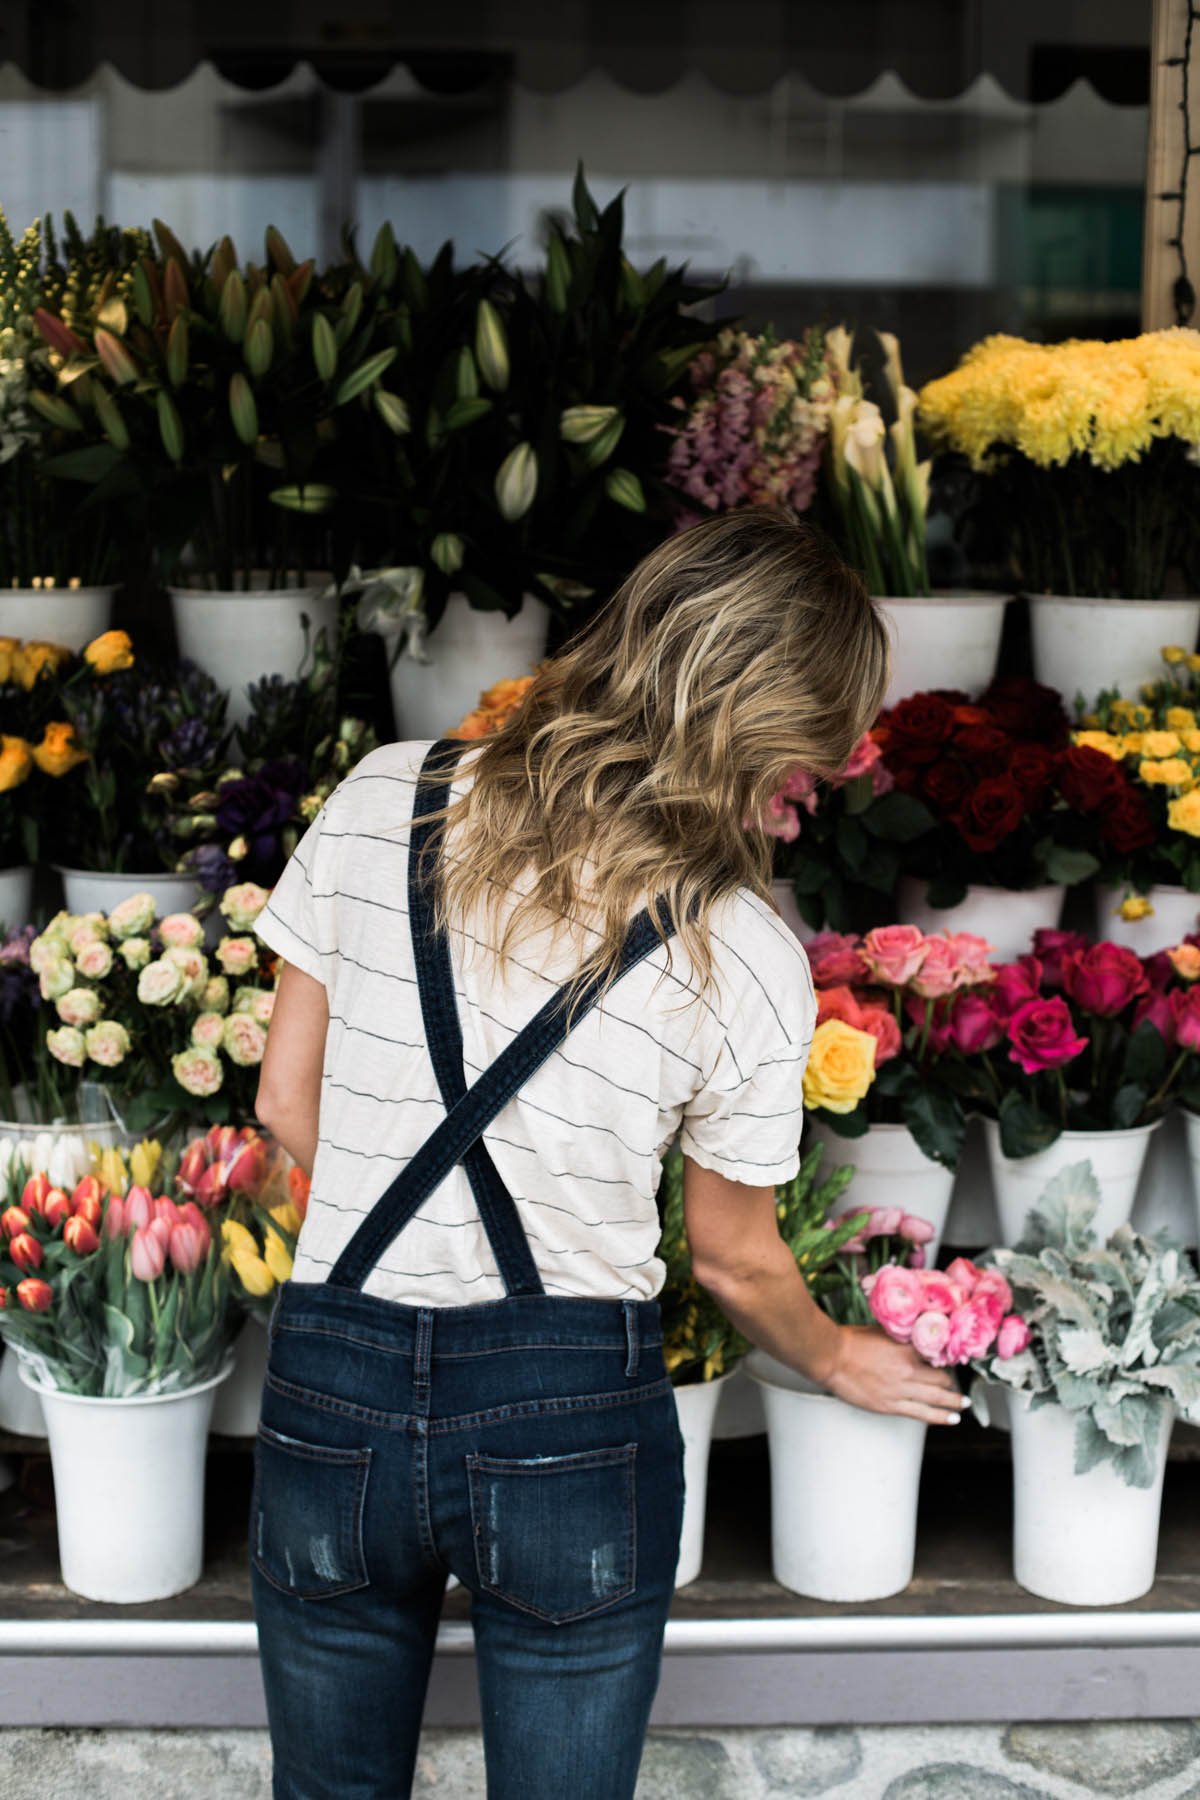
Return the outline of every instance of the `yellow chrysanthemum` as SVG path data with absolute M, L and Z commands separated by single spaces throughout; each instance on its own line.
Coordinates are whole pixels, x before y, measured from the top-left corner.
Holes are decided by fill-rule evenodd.
M 1182 758 L 1175 757 L 1163 760 L 1142 760 L 1138 768 L 1139 777 L 1145 784 L 1182 788 L 1189 787 L 1194 779 L 1194 772 L 1191 765 Z
M 1193 709 L 1180 706 L 1174 706 L 1167 709 L 1165 723 L 1169 729 L 1178 732 L 1182 732 L 1196 728 L 1196 715 Z
M 1114 760 L 1120 761 L 1125 753 L 1122 737 L 1099 730 L 1085 730 L 1073 734 L 1073 742 L 1077 745 L 1097 750 Z
M 1142 753 L 1145 757 L 1156 760 L 1161 760 L 1177 756 L 1181 748 L 1181 741 L 1176 731 L 1152 730 L 1144 733 L 1142 739 Z

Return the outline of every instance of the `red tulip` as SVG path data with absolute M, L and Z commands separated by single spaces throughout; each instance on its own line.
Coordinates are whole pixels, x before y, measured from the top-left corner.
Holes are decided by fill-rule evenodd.
M 261 1184 L 263 1178 L 266 1146 L 261 1138 L 255 1133 L 248 1137 L 229 1159 L 226 1172 L 226 1182 L 232 1192 L 254 1193 Z
M 238 1129 L 230 1125 L 214 1125 L 206 1136 L 211 1158 L 215 1160 L 225 1161 L 233 1152 L 238 1144 L 240 1135 Z
M 125 1201 L 119 1196 L 114 1194 L 109 1197 L 105 1211 L 103 1225 L 103 1234 L 107 1239 L 125 1235 L 127 1230 L 127 1219 Z
M 0 1216 L 0 1228 L 9 1239 L 29 1230 L 31 1221 L 30 1214 L 20 1206 L 9 1206 Z
M 147 1282 L 155 1280 L 162 1273 L 165 1262 L 165 1246 L 150 1228 L 146 1227 L 134 1230 L 130 1251 L 130 1269 L 135 1278 Z
M 98 1248 L 100 1239 L 92 1224 L 80 1215 L 73 1215 L 66 1221 L 63 1234 L 64 1242 L 79 1256 L 89 1255 Z
M 181 1159 L 178 1171 L 178 1182 L 185 1192 L 192 1192 L 206 1169 L 209 1161 L 206 1149 L 206 1140 L 198 1138 L 191 1141 L 187 1146 Z
M 206 1241 L 202 1242 L 200 1231 L 195 1225 L 187 1222 L 179 1222 L 170 1230 L 169 1252 L 172 1265 L 176 1271 L 185 1274 L 192 1272 L 203 1262 L 207 1254 L 208 1245 Z M 209 1235 L 205 1226 L 205 1239 Z
M 22 1194 L 21 1203 L 22 1207 L 31 1212 L 41 1212 L 45 1196 L 50 1190 L 49 1176 L 39 1171 L 27 1180 Z
M 54 1296 L 50 1284 L 40 1278 L 28 1277 L 17 1283 L 16 1292 L 20 1305 L 27 1310 L 35 1312 L 46 1312 L 52 1307 Z
M 18 1268 L 25 1270 L 41 1267 L 43 1260 L 43 1252 L 41 1244 L 30 1232 L 22 1232 L 12 1239 L 9 1245 L 9 1255 Z
M 103 1199 L 105 1189 L 96 1174 L 89 1174 L 78 1181 L 71 1195 L 71 1205 L 73 1213 L 78 1213 L 85 1202 L 99 1206 Z
M 218 1161 L 211 1164 L 204 1172 L 195 1186 L 194 1197 L 201 1206 L 212 1206 L 224 1199 L 226 1184 L 226 1168 L 223 1162 Z
M 125 1214 L 128 1228 L 143 1228 L 148 1225 L 153 1214 L 153 1200 L 147 1188 L 134 1184 L 129 1190 L 125 1200 Z
M 87 1195 L 72 1202 L 74 1216 L 85 1219 L 95 1230 L 99 1231 L 103 1218 L 103 1199 Z
M 12 1290 L 0 1286 L 0 1311 L 11 1309 L 13 1301 Z
M 66 1193 L 61 1188 L 52 1188 L 46 1196 L 43 1208 L 43 1219 L 52 1230 L 71 1216 L 71 1203 Z

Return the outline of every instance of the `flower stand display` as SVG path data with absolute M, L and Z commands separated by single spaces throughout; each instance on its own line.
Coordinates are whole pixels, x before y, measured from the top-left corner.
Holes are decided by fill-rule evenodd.
M 969 885 L 966 898 L 957 905 L 943 908 L 929 905 L 925 897 L 926 883 L 919 878 L 902 876 L 897 891 L 897 915 L 902 921 L 919 927 L 923 932 L 968 932 L 983 938 L 991 945 L 994 961 L 1011 961 L 1027 951 L 1035 930 L 1057 928 L 1062 913 L 1066 892 L 1064 885 L 1050 884 L 1026 890 L 1010 890 L 977 885 Z
M 885 708 L 927 686 L 930 670 L 938 670 L 938 687 L 964 691 L 973 697 L 987 689 L 995 673 L 1008 596 L 965 591 L 913 597 L 878 596 L 877 604 L 888 623 L 893 646 L 891 676 L 883 704 Z
M 1036 679 L 1072 700 L 1080 692 L 1089 700 L 1118 679 L 1123 691 L 1132 695 L 1161 674 L 1161 649 L 1170 643 L 1194 650 L 1200 630 L 1200 599 L 1103 599 L 1057 595 L 1031 596 L 1032 655 Z
M 1023 1236 L 1027 1215 L 1049 1183 L 1061 1171 L 1086 1160 L 1091 1163 L 1102 1194 L 1093 1227 L 1102 1240 L 1131 1217 L 1140 1178 L 1152 1136 L 1160 1128 L 1161 1120 L 1124 1130 L 1064 1131 L 1047 1149 L 1022 1158 L 1009 1158 L 1001 1150 L 999 1128 L 994 1120 L 984 1120 L 984 1132 L 1000 1228 L 1000 1243 L 1010 1247 Z
M 1077 1417 L 1055 1403 L 1032 1409 L 1027 1392 L 1009 1396 L 1013 1469 L 1014 1523 L 1014 1575 L 1020 1586 L 1045 1599 L 1078 1606 L 1115 1606 L 1138 1598 L 1152 1586 L 1155 1573 L 1162 1488 L 1174 1411 L 1168 1399 L 1160 1402 L 1157 1440 L 1153 1449 L 1155 1472 L 1150 1487 L 1127 1486 L 1110 1463 L 1101 1463 L 1082 1474 L 1075 1473 Z
M 439 737 L 465 717 L 478 703 L 480 692 L 499 675 L 518 677 L 529 674 L 544 655 L 550 614 L 547 604 L 529 594 L 511 621 L 502 612 L 482 611 L 470 606 L 464 593 L 451 593 L 439 624 L 424 642 L 429 662 L 419 662 L 403 650 L 390 667 L 390 684 L 398 738 L 422 741 Z
M 792 1592 L 823 1601 L 858 1602 L 884 1598 L 907 1587 L 913 1573 L 918 1493 L 926 1427 L 915 1420 L 864 1412 L 814 1387 L 770 1357 L 755 1350 L 747 1359 L 747 1371 L 761 1389 L 767 1422 L 771 1486 L 771 1553 L 774 1578 Z
M 216 1391 L 230 1373 L 229 1367 L 196 1386 L 176 1393 L 124 1398 L 89 1397 L 58 1392 L 22 1368 L 21 1377 L 36 1394 L 45 1413 L 54 1481 L 60 1559 L 64 1585 L 87 1599 L 122 1604 L 144 1603 L 181 1593 L 198 1581 L 203 1564 L 204 1474 L 209 1423 Z
M 874 1123 L 861 1137 L 843 1138 L 817 1115 L 808 1122 L 813 1141 L 822 1145 L 824 1169 L 853 1168 L 853 1178 L 831 1215 L 837 1217 L 867 1208 L 899 1208 L 905 1214 L 920 1218 L 932 1225 L 934 1234 L 924 1248 L 928 1267 L 936 1263 L 956 1178 L 954 1171 L 926 1156 L 904 1124 Z
M 676 1574 L 676 1587 L 683 1586 L 698 1578 L 702 1566 L 706 1509 L 707 1475 L 714 1420 L 720 1399 L 733 1377 L 731 1373 L 711 1380 L 677 1385 L 674 1391 L 684 1449 L 684 1473 L 685 1495 L 679 1557 Z
M 305 663 L 312 642 L 322 631 L 331 652 L 337 641 L 339 603 L 336 591 L 326 582 L 317 585 L 268 591 L 261 585 L 246 591 L 213 591 L 177 587 L 169 590 L 180 654 L 199 664 L 229 695 L 228 716 L 234 725 L 246 721 L 250 710 L 246 691 L 249 684 L 274 673 L 294 681 Z

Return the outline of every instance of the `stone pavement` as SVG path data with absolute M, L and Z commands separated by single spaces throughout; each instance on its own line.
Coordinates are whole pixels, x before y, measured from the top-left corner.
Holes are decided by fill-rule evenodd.
M 1081 1800 L 1128 1796 L 1143 1800 L 1200 1800 L 1200 1721 L 1141 1721 L 1082 1725 L 940 1726 L 653 1732 L 647 1747 L 637 1800 L 874 1800 Z M 5 1800 L 164 1800 L 270 1800 L 270 1753 L 266 1734 L 258 1731 L 12 1730 L 0 1732 L 0 1790 Z M 413 1800 L 484 1800 L 481 1742 L 476 1731 L 431 1731 L 423 1741 Z

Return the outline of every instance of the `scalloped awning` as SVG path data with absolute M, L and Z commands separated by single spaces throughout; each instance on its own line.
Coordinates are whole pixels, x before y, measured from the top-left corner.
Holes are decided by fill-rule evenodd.
M 954 0 L 690 0 L 673 5 L 641 0 L 466 0 L 229 0 L 27 0 L 0 13 L 0 62 L 13 62 L 36 84 L 56 91 L 80 86 L 105 61 L 142 88 L 174 87 L 205 61 L 248 90 L 275 86 L 300 62 L 309 62 L 329 87 L 344 92 L 365 91 L 401 63 L 431 92 L 462 94 L 511 76 L 535 91 L 560 91 L 597 67 L 634 92 L 660 92 L 696 68 L 727 93 L 762 93 L 791 71 L 831 98 L 859 93 L 885 71 L 894 71 L 914 94 L 930 100 L 957 97 L 983 73 L 990 73 L 1015 100 L 1051 101 L 1082 77 L 1114 104 L 1148 103 L 1150 6 L 1138 0 Z

